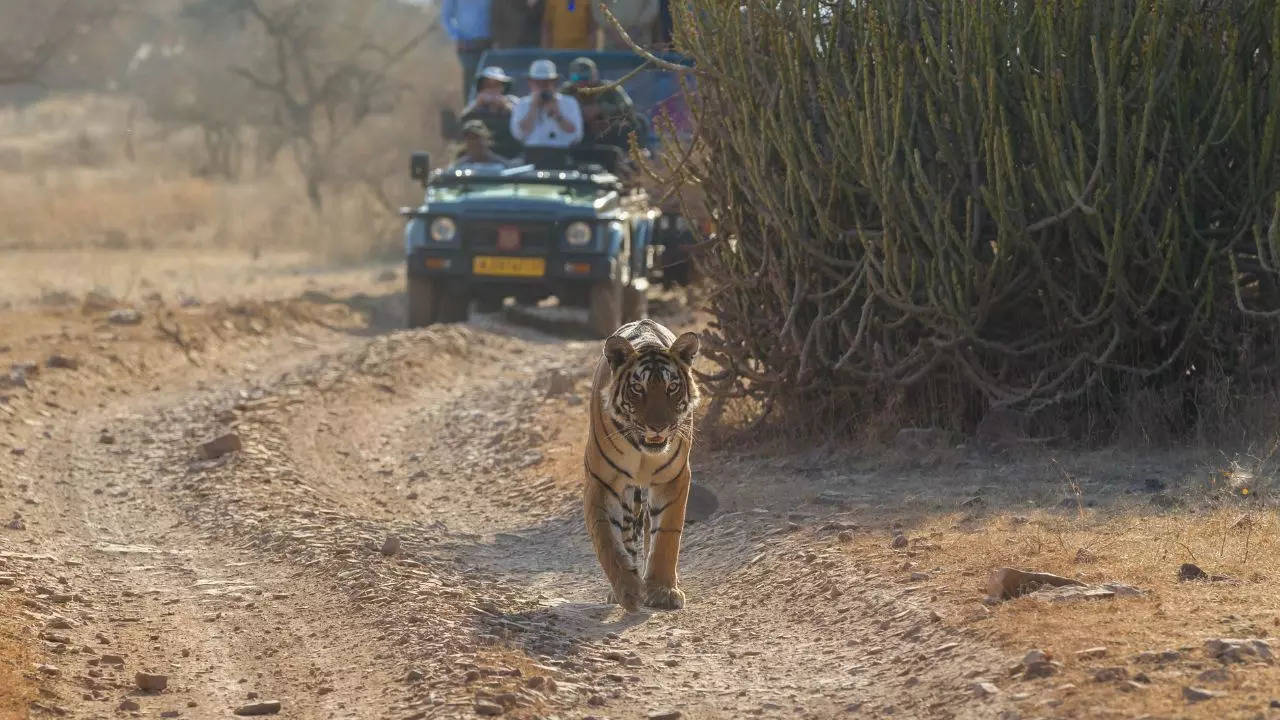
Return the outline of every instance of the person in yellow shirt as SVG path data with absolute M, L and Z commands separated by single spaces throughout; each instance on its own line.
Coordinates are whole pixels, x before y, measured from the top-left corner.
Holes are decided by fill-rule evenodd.
M 546 0 L 544 7 L 542 27 L 542 47 L 550 49 L 567 49 L 596 50 L 598 46 L 596 22 L 592 14 L 592 0 Z

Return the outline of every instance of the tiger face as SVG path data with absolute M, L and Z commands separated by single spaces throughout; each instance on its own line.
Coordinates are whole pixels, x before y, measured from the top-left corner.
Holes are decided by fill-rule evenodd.
M 682 436 L 690 440 L 693 413 L 699 401 L 699 394 L 691 372 L 691 364 L 699 349 L 700 341 L 696 333 L 688 332 L 675 339 L 669 347 L 654 343 L 644 343 L 638 348 L 622 335 L 611 336 L 605 343 L 605 355 L 612 371 L 612 379 L 606 395 L 605 409 L 630 444 L 643 452 L 659 454 L 666 452 L 675 438 Z

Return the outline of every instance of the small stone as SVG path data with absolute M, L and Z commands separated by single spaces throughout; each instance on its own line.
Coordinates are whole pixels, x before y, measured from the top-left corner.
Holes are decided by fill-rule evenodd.
M 180 716 L 180 712 L 177 710 L 168 710 L 160 713 L 160 718 L 175 718 Z
M 122 667 L 124 665 L 125 661 L 122 656 L 110 654 L 104 654 L 98 658 L 99 662 L 104 665 L 109 665 L 118 667 Z
M 1223 696 L 1224 694 L 1192 686 L 1183 687 L 1183 696 L 1187 701 L 1192 703 L 1204 701 Z
M 854 541 L 854 537 L 853 533 L 847 530 L 843 530 L 845 531 L 840 531 L 837 535 L 837 540 L 844 544 L 850 544 Z
M 1200 682 L 1211 683 L 1222 683 L 1226 682 L 1230 679 L 1230 675 L 1226 669 L 1218 667 L 1205 670 L 1197 675 L 1196 680 Z
M 926 580 L 930 579 L 930 575 L 925 572 L 912 572 L 909 577 L 910 580 L 914 582 L 926 581 Z
M 1208 574 L 1198 566 L 1192 563 L 1185 563 L 1180 566 L 1178 574 L 1178 580 L 1183 582 L 1187 581 L 1204 580 L 1209 578 Z
M 906 548 L 909 544 L 909 540 L 904 534 L 898 533 L 900 534 L 895 534 L 891 542 L 891 548 L 897 549 Z
M 206 459 L 216 459 L 232 452 L 240 451 L 242 448 L 242 443 L 240 437 L 235 433 L 227 433 L 208 441 L 200 445 L 200 455 Z
M 107 318 L 108 322 L 118 325 L 139 325 L 142 321 L 142 316 L 140 312 L 132 308 L 119 308 L 108 313 Z
M 603 696 L 596 694 L 592 694 L 587 701 L 588 706 L 599 707 L 606 705 L 606 701 Z
M 847 507 L 851 502 L 849 494 L 832 490 L 828 490 L 820 493 L 812 499 L 812 503 L 820 505 L 825 505 L 837 507 Z
M 1079 581 L 1047 573 L 1031 572 L 1006 567 L 993 571 L 987 582 L 988 596 L 999 600 L 1015 598 L 1043 587 L 1083 586 L 1085 584 Z
M 1054 675 L 1058 672 L 1059 664 L 1051 661 L 1044 661 L 1023 665 L 1024 669 L 1022 675 L 1023 679 L 1032 679 L 1049 677 Z
M 552 369 L 548 374 L 545 381 L 546 385 L 545 396 L 549 398 L 567 394 L 573 392 L 575 383 L 573 379 L 568 375 L 559 369 Z
M 477 715 L 486 716 L 498 716 L 504 714 L 505 710 L 500 704 L 482 700 L 477 700 L 474 704 L 474 710 Z
M 65 369 L 74 370 L 79 368 L 79 361 L 73 357 L 60 354 L 52 354 L 46 361 L 46 367 L 53 369 Z
M 1112 666 L 1096 669 L 1093 673 L 1093 678 L 1095 682 L 1116 682 L 1128 680 L 1128 673 L 1127 669 L 1121 666 Z
M 142 672 L 138 672 L 135 676 L 135 683 L 140 690 L 150 693 L 157 693 L 167 689 L 167 676 L 159 674 L 154 674 Z
M 423 673 L 416 669 L 410 669 L 405 677 L 405 682 L 414 683 L 421 681 L 424 677 Z
M 1050 660 L 1050 655 L 1039 649 L 1030 649 L 1024 656 L 1022 663 L 1025 667 L 1033 664 L 1047 662 Z
M 110 445 L 116 442 L 115 436 L 108 432 L 104 432 L 100 434 L 100 435 L 98 440 L 100 444 Z
M 646 716 L 647 720 L 681 720 L 685 717 L 682 711 L 674 709 L 659 710 L 651 711 Z
M 381 548 L 381 554 L 388 556 L 396 555 L 400 552 L 401 546 L 401 541 L 399 537 L 394 535 L 389 535 L 385 540 Z
M 989 682 L 978 682 L 970 685 L 970 688 L 974 695 L 980 698 L 986 698 L 998 695 L 1001 691 L 997 686 Z
M 25 521 L 20 515 L 16 514 L 11 520 L 7 522 L 5 526 L 7 529 L 20 531 L 26 529 Z
M 36 664 L 35 669 L 41 674 L 55 677 L 61 674 L 60 668 L 56 666 L 47 664 Z
M 375 281 L 381 283 L 392 282 L 398 279 L 399 275 L 394 269 L 386 269 L 377 274 Z
M 1098 659 L 1106 656 L 1109 650 L 1104 646 L 1099 646 L 1097 647 L 1089 648 L 1075 652 L 1075 656 L 1079 659 Z
M 269 715 L 279 713 L 281 709 L 281 702 L 277 701 L 265 701 L 244 705 L 233 710 L 233 714 L 240 716 L 254 716 Z
M 1162 664 L 1171 663 L 1179 661 L 1182 657 L 1181 653 L 1175 650 L 1167 650 L 1163 651 L 1145 651 L 1134 657 L 1135 662 L 1145 664 Z
M 1274 657 L 1270 645 L 1266 640 L 1254 638 L 1243 639 L 1239 638 L 1215 638 L 1205 640 L 1205 651 L 1208 656 L 1227 662 L 1233 662 L 1242 663 L 1250 660 L 1259 659 L 1269 663 L 1273 661 Z
M 140 705 L 134 699 L 124 699 L 118 706 L 118 710 L 131 712 L 140 710 Z

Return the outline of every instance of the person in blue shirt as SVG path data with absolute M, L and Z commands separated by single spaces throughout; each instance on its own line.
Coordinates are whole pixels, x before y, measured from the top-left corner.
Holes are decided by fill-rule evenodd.
M 491 0 L 443 0 L 441 11 L 441 21 L 446 31 L 455 44 L 463 75 L 462 89 L 465 103 L 481 56 L 491 45 Z

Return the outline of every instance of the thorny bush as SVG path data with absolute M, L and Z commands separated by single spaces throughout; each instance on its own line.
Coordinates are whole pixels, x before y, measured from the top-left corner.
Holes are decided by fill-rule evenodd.
M 725 368 L 711 383 L 724 396 L 749 398 L 764 414 L 845 430 L 877 422 L 933 424 L 966 431 L 993 406 L 1032 413 L 1040 426 L 1078 438 L 1108 438 L 1135 394 L 1156 391 L 1186 400 L 1185 423 L 1209 383 L 1240 400 L 1272 385 L 1280 334 L 1280 5 L 1274 2 L 1155 0 L 1109 2 L 981 0 L 748 1 L 679 5 L 677 45 L 696 61 L 698 135 L 683 170 L 715 209 L 719 239 L 706 261 L 715 321 L 707 339 L 711 356 Z

